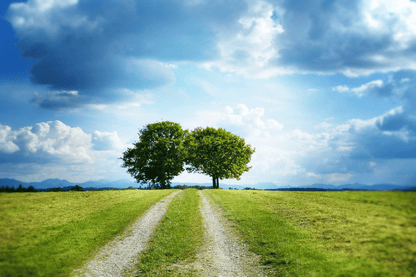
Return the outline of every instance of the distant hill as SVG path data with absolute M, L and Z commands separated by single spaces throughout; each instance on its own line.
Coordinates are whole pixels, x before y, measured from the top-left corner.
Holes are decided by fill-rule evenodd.
M 113 181 L 106 180 L 104 179 L 79 183 L 75 183 L 60 179 L 49 179 L 39 182 L 24 182 L 13 179 L 3 178 L 5 179 L 0 179 L 0 187 L 12 187 L 16 188 L 20 185 L 26 188 L 32 186 L 37 189 L 44 190 L 52 188 L 71 188 L 77 185 L 82 187 L 91 189 L 112 188 L 120 189 L 127 188 L 130 186 L 137 188 L 141 186 L 138 183 L 125 179 Z M 358 190 L 416 190 L 416 185 L 412 186 L 403 186 L 391 184 L 379 184 L 369 185 L 354 183 L 356 184 L 346 184 L 337 186 L 329 184 L 320 184 L 318 183 L 310 185 L 286 187 L 278 186 L 271 182 L 258 182 L 260 183 L 245 185 L 238 185 L 220 184 L 220 188 L 227 189 L 235 189 L 242 190 L 246 188 L 252 188 L 262 190 L 285 190 L 289 189 L 291 190 L 303 188 L 309 190 L 317 189 L 330 190 L 343 190 L 347 189 Z M 212 183 L 191 183 L 173 182 L 172 187 L 179 185 L 185 185 L 189 187 L 196 186 L 212 187 Z
M 336 185 L 326 184 L 322 184 L 316 183 L 316 184 L 301 186 L 292 187 L 289 189 L 298 189 L 302 188 L 309 189 L 314 189 L 335 190 L 348 190 L 346 189 L 355 190 L 373 190 L 371 191 L 380 190 L 409 190 L 416 187 L 416 185 L 414 186 L 405 186 L 390 184 L 380 184 L 368 185 L 356 183 L 354 184 L 347 184 L 335 186 Z M 283 187 L 279 188 L 277 189 L 283 189 Z
M 26 188 L 30 186 L 27 183 L 13 179 L 3 178 L 5 179 L 0 179 L 0 187 L 5 187 L 7 186 L 11 188 L 12 187 L 16 188 L 20 186 L 18 185 L 21 185 Z
M 268 189 L 275 189 L 279 188 L 278 186 L 273 183 L 269 182 L 258 183 L 254 184 L 244 185 L 223 184 L 222 184 L 220 181 L 220 188 L 227 189 L 235 189 L 242 190 L 248 187 L 248 188 L 263 189 L 261 190 Z M 191 183 L 173 182 L 172 185 L 173 187 L 179 185 L 185 185 L 189 187 L 195 186 L 199 186 L 212 187 L 212 183 Z
M 116 188 L 120 189 L 129 187 L 130 186 L 135 187 L 139 187 L 140 185 L 135 182 L 125 179 L 114 181 L 110 181 L 103 179 L 95 181 L 90 181 L 77 184 L 79 185 L 84 188 L 84 187 L 99 188 Z
M 260 183 L 256 183 L 256 184 L 252 186 L 257 189 L 274 189 L 278 188 L 278 186 L 271 182 L 262 182 Z
M 20 184 L 26 188 L 32 186 L 37 189 L 43 190 L 51 188 L 57 188 L 59 187 L 64 188 L 73 187 L 77 185 L 86 188 L 119 188 L 117 189 L 127 188 L 130 186 L 134 187 L 138 187 L 137 183 L 127 180 L 121 180 L 113 181 L 103 180 L 91 181 L 80 183 L 75 183 L 60 179 L 49 179 L 39 182 L 31 182 L 27 183 L 12 179 L 0 179 L 0 187 L 7 187 L 5 186 L 17 188 Z
M 36 188 L 37 189 L 44 189 L 62 187 L 60 188 L 67 187 L 71 187 L 77 185 L 77 183 L 73 183 L 66 180 L 58 179 L 49 179 L 39 182 L 34 182 L 28 183 L 30 187 L 30 185 Z

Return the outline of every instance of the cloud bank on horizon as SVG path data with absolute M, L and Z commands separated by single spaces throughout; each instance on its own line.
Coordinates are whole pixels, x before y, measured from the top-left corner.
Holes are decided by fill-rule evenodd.
M 75 181 L 104 178 L 123 179 L 126 173 L 117 159 L 128 145 L 137 139 L 136 133 L 143 125 L 163 119 L 177 122 L 186 128 L 205 126 L 222 127 L 243 137 L 257 149 L 252 160 L 252 170 L 244 175 L 241 182 L 252 183 L 267 181 L 278 184 L 339 183 L 346 182 L 412 184 L 416 179 L 416 2 L 408 0 L 339 1 L 334 0 L 292 1 L 278 0 L 214 1 L 196 0 L 192 1 L 82 0 L 36 0 L 16 1 L 8 0 L 1 7 L 0 29 L 5 34 L 0 69 L 0 170 L 0 177 L 19 178 L 23 181 L 36 181 L 59 176 Z M 205 181 L 204 176 L 183 174 L 175 181 Z

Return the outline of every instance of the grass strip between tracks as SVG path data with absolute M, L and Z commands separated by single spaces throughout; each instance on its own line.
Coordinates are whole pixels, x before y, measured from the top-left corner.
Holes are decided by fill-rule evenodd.
M 75 268 L 79 268 L 87 259 L 92 258 L 98 249 L 118 235 L 130 224 L 139 217 L 152 205 L 175 190 L 116 190 L 114 191 L 60 192 L 36 193 L 0 193 L 0 276 L 68 276 Z
M 168 210 L 156 229 L 152 238 L 149 243 L 149 248 L 141 256 L 137 268 L 139 276 L 168 276 L 180 274 L 181 269 L 169 266 L 186 261 L 186 263 L 191 263 L 195 260 L 197 248 L 203 243 L 204 233 L 202 218 L 199 208 L 201 200 L 197 189 L 187 189 L 172 201 Z
M 225 216 L 237 223 L 237 228 L 254 253 L 262 255 L 262 263 L 275 269 L 279 276 L 416 276 L 416 194 L 412 192 L 287 192 L 247 191 L 204 190 L 204 194 L 223 208 Z

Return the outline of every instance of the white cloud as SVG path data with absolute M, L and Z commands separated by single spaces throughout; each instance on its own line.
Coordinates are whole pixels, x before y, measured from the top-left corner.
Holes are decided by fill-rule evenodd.
M 259 137 L 263 136 L 270 137 L 272 132 L 283 130 L 283 125 L 274 119 L 270 119 L 264 120 L 265 110 L 266 109 L 259 107 L 249 109 L 245 104 L 240 104 L 235 108 L 228 106 L 225 108 L 225 112 L 207 111 L 197 111 L 198 117 L 197 115 L 198 126 L 202 125 L 213 126 L 234 126 L 239 128 L 243 133 L 247 134 L 251 137 Z
M 121 89 L 117 92 L 129 98 L 128 101 L 127 101 L 120 103 L 115 103 L 114 105 L 115 109 L 128 111 L 129 110 L 134 110 L 140 107 L 145 104 L 150 104 L 154 103 L 154 98 L 152 92 L 149 90 L 137 90 L 135 91 L 127 89 Z
M 328 144 L 331 137 L 330 133 L 325 132 L 316 134 L 312 134 L 298 129 L 296 129 L 286 134 L 284 140 L 290 141 L 296 145 L 298 151 L 305 152 L 319 149 L 328 147 Z
M 331 90 L 336 91 L 337 91 L 341 93 L 346 92 L 350 90 L 349 87 L 344 85 L 345 86 L 339 86 L 335 87 Z
M 223 71 L 238 73 L 250 78 L 268 78 L 279 74 L 317 72 L 326 74 L 343 73 L 349 75 L 358 75 L 402 69 L 416 69 L 413 49 L 416 36 L 416 4 L 409 0 L 392 1 L 382 0 L 358 1 L 348 5 L 339 2 L 323 3 L 319 0 L 306 3 L 292 3 L 288 1 L 267 1 L 259 0 L 235 1 L 196 1 L 191 5 L 186 1 L 178 1 L 173 5 L 164 5 L 162 1 L 150 6 L 142 1 L 113 1 L 98 11 L 91 2 L 74 0 L 29 0 L 24 3 L 11 3 L 8 18 L 20 39 L 19 49 L 27 56 L 39 61 L 32 69 L 33 80 L 41 84 L 51 85 L 55 89 L 80 89 L 91 89 L 90 93 L 104 87 L 150 88 L 172 84 L 174 80 L 173 70 L 180 61 L 194 61 L 207 68 L 216 67 Z M 140 10 L 145 10 L 150 17 L 141 17 Z M 222 16 L 217 15 L 219 8 L 223 12 Z M 169 18 L 162 16 L 171 11 Z
M 245 138 L 256 149 L 250 164 L 253 168 L 243 175 L 243 182 L 252 183 L 267 180 L 284 185 L 305 184 L 317 181 L 327 183 L 366 182 L 373 183 L 384 182 L 386 174 L 380 175 L 381 168 L 392 167 L 389 182 L 403 184 L 409 180 L 411 172 L 415 168 L 403 169 L 393 164 L 401 159 L 414 159 L 414 149 L 416 149 L 416 122 L 412 116 L 407 115 L 405 109 L 401 107 L 392 110 L 380 116 L 368 119 L 351 119 L 342 124 L 331 123 L 332 118 L 328 118 L 313 129 L 316 133 L 297 128 L 284 133 L 269 131 L 269 136 L 262 127 L 268 126 L 267 121 L 264 117 L 265 111 L 260 108 L 249 108 L 243 104 L 234 108 L 227 106 L 224 112 L 205 112 L 199 114 L 198 122 L 206 122 L 210 119 L 215 127 L 222 127 Z M 396 180 L 392 178 L 396 173 L 403 176 Z M 406 174 L 400 173 L 402 169 Z M 259 119 L 263 123 L 257 123 Z
M 92 141 L 93 145 L 92 149 L 97 150 L 105 151 L 108 150 L 117 150 L 119 151 L 127 148 L 126 147 L 122 142 L 118 136 L 117 132 L 116 131 L 112 132 L 106 132 L 94 131 L 92 135 Z
M 7 153 L 11 153 L 15 152 L 19 150 L 19 147 L 12 141 L 15 140 L 15 136 L 12 132 L 10 127 L 8 126 L 0 125 L 0 152 Z
M 330 182 L 343 182 L 347 181 L 353 177 L 355 175 L 351 174 L 333 173 L 331 174 L 327 174 L 326 177 L 327 181 Z
M 53 121 L 37 123 L 34 127 L 30 126 L 14 131 L 8 126 L 0 125 L 0 153 L 9 154 L 13 153 L 20 162 L 24 163 L 26 158 L 36 159 L 41 158 L 57 158 L 63 162 L 74 163 L 94 163 L 98 156 L 104 154 L 109 151 L 114 154 L 120 154 L 122 150 L 127 147 L 120 139 L 116 131 L 112 132 L 106 132 L 94 131 L 92 135 L 85 133 L 80 127 L 71 127 L 57 120 Z
M 249 9 L 238 19 L 238 28 L 220 31 L 217 45 L 220 52 L 220 58 L 216 60 L 202 63 L 205 68 L 217 67 L 224 72 L 232 72 L 243 75 L 249 78 L 269 78 L 276 75 L 289 74 L 296 72 L 306 73 L 315 72 L 326 74 L 332 74 L 339 72 L 347 76 L 368 75 L 377 72 L 395 71 L 401 69 L 416 69 L 416 65 L 413 50 L 416 37 L 416 3 L 410 0 L 391 1 L 387 0 L 377 0 L 363 1 L 356 4 L 347 5 L 340 3 L 324 4 L 332 7 L 324 10 L 318 7 L 325 5 L 319 1 L 311 1 L 306 4 L 284 3 L 272 4 L 259 0 L 248 1 Z M 337 88 L 346 92 L 347 87 Z
M 106 106 L 108 105 L 102 104 L 87 104 L 89 105 L 85 105 L 85 107 L 91 109 L 102 110 L 108 107 Z
M 356 88 L 352 88 L 351 91 L 353 91 L 357 96 L 361 97 L 367 92 L 372 89 L 377 88 L 381 88 L 383 85 L 383 81 L 379 80 L 375 80 Z
M 167 68 L 174 69 L 175 69 L 179 66 L 176 64 L 164 63 L 160 63 L 161 65 Z
M 93 159 L 90 152 L 91 142 L 91 136 L 83 132 L 81 128 L 68 126 L 59 121 L 49 122 L 36 124 L 35 128 L 29 127 L 25 127 L 15 132 L 17 138 L 16 140 L 22 150 L 27 150 L 26 154 L 32 154 L 37 153 L 42 154 L 46 154 L 66 160 L 70 162 L 92 162 Z
M 362 12 L 364 20 L 367 24 L 367 28 L 372 31 L 383 34 L 394 34 L 395 45 L 390 47 L 399 50 L 403 50 L 409 47 L 409 44 L 416 39 L 416 3 L 410 0 L 399 0 L 395 1 L 383 0 L 371 0 L 363 2 L 363 8 Z
M 226 120 L 230 121 L 234 125 L 252 125 L 255 129 L 274 130 L 280 130 L 283 128 L 283 124 L 278 123 L 275 119 L 268 119 L 266 122 L 261 119 L 265 113 L 265 109 L 260 107 L 249 109 L 244 104 L 240 104 L 234 109 L 228 106 L 226 108 L 226 114 L 227 112 Z
M 272 18 L 273 14 L 276 10 L 272 5 L 264 1 L 250 1 L 250 5 L 249 9 L 238 21 L 238 28 L 231 30 L 222 30 L 218 44 L 218 48 L 220 52 L 220 59 L 213 61 L 201 63 L 204 68 L 218 67 L 222 71 L 239 73 L 249 78 L 268 78 L 288 71 L 270 66 L 270 61 L 280 56 L 274 43 L 277 35 L 283 33 L 284 31 L 281 25 L 276 23 Z
M 307 177 L 312 177 L 316 179 L 320 179 L 323 178 L 321 175 L 309 172 L 308 174 L 307 172 Z
M 359 97 L 361 97 L 366 94 L 370 93 L 375 89 L 381 88 L 385 85 L 384 84 L 382 80 L 375 80 L 362 85 L 360 87 L 350 88 L 349 87 L 345 85 L 341 86 L 342 85 L 332 88 L 333 91 L 337 91 L 341 93 L 348 92 L 352 92 Z
M 12 3 L 9 8 L 9 12 L 13 15 L 10 17 L 10 21 L 14 28 L 19 31 L 30 31 L 37 32 L 39 27 L 51 37 L 55 36 L 62 27 L 81 28 L 85 30 L 92 30 L 96 28 L 101 20 L 100 18 L 93 22 L 88 20 L 88 18 L 79 14 L 73 13 L 69 16 L 61 17 L 55 17 L 56 13 L 60 11 L 77 5 L 79 0 L 29 0 L 25 3 Z M 38 35 L 42 35 L 40 31 Z
M 325 174 L 317 174 L 310 172 L 308 174 L 307 172 L 307 177 L 311 177 L 315 179 L 322 179 L 329 183 L 336 183 L 345 182 L 355 176 L 352 174 L 337 173 Z
M 326 118 L 325 121 L 322 122 L 315 126 L 315 129 L 322 129 L 327 130 L 332 128 L 333 126 L 333 124 L 328 121 L 331 121 L 335 118 L 331 117 L 330 118 Z
M 64 178 L 70 181 L 80 182 L 95 179 L 106 178 L 117 179 L 125 173 L 125 169 L 121 168 L 122 161 L 118 159 L 127 147 L 120 139 L 117 132 L 102 132 L 97 130 L 90 134 L 84 132 L 81 128 L 68 126 L 60 121 L 39 122 L 34 126 L 29 126 L 14 130 L 7 126 L 0 125 L 0 172 L 6 172 L 5 177 L 18 179 L 24 181 L 38 181 L 51 178 Z

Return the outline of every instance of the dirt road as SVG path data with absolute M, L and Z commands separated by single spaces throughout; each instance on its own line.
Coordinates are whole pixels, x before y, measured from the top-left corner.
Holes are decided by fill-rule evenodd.
M 182 191 L 177 191 L 166 197 L 154 205 L 135 223 L 121 235 L 101 249 L 94 259 L 88 263 L 82 268 L 74 271 L 72 276 L 85 276 L 92 277 L 98 276 L 109 277 L 124 276 L 124 272 L 129 271 L 138 261 L 137 259 L 140 252 L 144 251 L 146 248 L 146 243 L 151 236 L 155 227 L 165 213 L 172 199 Z
M 198 258 L 195 265 L 199 270 L 202 276 L 264 276 L 262 268 L 259 265 L 259 257 L 248 251 L 248 246 L 243 243 L 240 239 L 233 234 L 229 222 L 221 215 L 219 210 L 214 208 L 210 202 L 206 198 L 200 190 L 200 195 L 202 199 L 202 204 L 200 209 L 203 217 L 206 234 L 206 243 L 202 249 L 198 252 Z
M 195 261 L 191 263 L 182 262 L 168 266 L 171 270 L 173 276 L 219 276 L 223 277 L 234 276 L 266 276 L 264 269 L 259 264 L 260 257 L 248 251 L 248 246 L 243 243 L 233 232 L 229 222 L 221 215 L 221 211 L 210 203 L 200 190 L 201 203 L 200 210 L 203 218 L 203 222 L 205 230 L 205 243 L 197 252 L 197 256 Z M 173 198 L 182 191 L 177 191 L 168 196 L 153 206 L 130 228 L 121 236 L 117 238 L 102 249 L 93 260 L 88 263 L 81 269 L 74 271 L 74 276 L 124 276 L 134 274 L 134 266 L 139 260 L 139 254 L 146 249 L 146 243 L 151 236 L 155 227 L 163 216 L 168 208 Z

